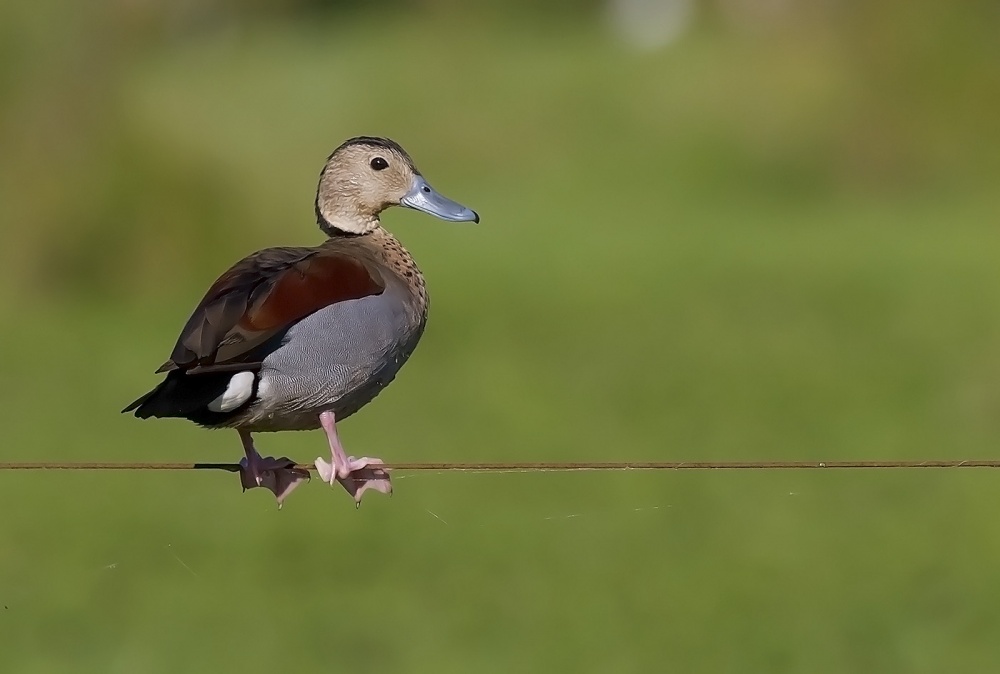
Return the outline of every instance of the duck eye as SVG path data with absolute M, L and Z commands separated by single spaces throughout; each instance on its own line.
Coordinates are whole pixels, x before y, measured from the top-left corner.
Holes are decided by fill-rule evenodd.
M 371 160 L 370 165 L 373 170 L 379 171 L 383 170 L 388 167 L 388 162 L 384 158 L 380 157 L 376 157 Z

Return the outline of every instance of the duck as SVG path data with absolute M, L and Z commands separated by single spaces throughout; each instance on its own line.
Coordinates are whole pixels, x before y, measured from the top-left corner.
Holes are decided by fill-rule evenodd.
M 329 459 L 318 457 L 314 468 L 325 483 L 340 483 L 358 505 L 368 489 L 391 495 L 391 479 L 382 459 L 348 455 L 338 437 L 337 424 L 367 405 L 392 381 L 417 346 L 427 323 L 429 300 L 424 277 L 408 250 L 381 224 L 381 213 L 394 205 L 414 209 L 446 221 L 479 223 L 477 212 L 440 194 L 428 183 L 405 150 L 391 138 L 360 136 L 343 141 L 328 157 L 320 173 L 315 200 L 315 220 L 327 239 L 313 247 L 273 247 L 254 252 L 231 266 L 208 289 L 182 329 L 168 360 L 155 371 L 164 379 L 121 411 L 139 418 L 182 418 L 206 428 L 235 428 L 245 452 L 238 469 L 243 490 L 261 487 L 273 492 L 279 508 L 291 492 L 311 475 L 286 457 L 262 456 L 255 447 L 254 433 L 323 429 L 329 449 Z

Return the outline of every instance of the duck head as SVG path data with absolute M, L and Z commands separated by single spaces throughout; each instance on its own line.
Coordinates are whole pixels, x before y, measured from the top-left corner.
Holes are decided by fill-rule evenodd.
M 363 235 L 379 227 L 379 214 L 388 207 L 400 205 L 427 213 L 447 221 L 460 222 L 469 221 L 480 222 L 476 212 L 443 196 L 433 189 L 416 168 L 412 160 L 401 146 L 389 139 L 372 137 L 357 137 L 344 142 L 329 157 L 320 175 L 316 199 L 316 215 L 320 226 L 328 235 L 347 234 Z

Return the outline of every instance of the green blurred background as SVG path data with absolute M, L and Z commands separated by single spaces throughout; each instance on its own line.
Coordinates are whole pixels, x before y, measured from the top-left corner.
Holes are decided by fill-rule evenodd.
M 349 135 L 384 134 L 402 142 L 437 189 L 479 210 L 481 226 L 452 225 L 394 209 L 384 220 L 419 259 L 434 299 L 424 342 L 393 386 L 342 428 L 348 448 L 391 461 L 881 459 L 996 457 L 1000 423 L 1000 7 L 993 1 L 649 0 L 465 3 L 444 0 L 374 3 L 113 0 L 95 3 L 42 0 L 0 3 L 0 396 L 3 460 L 235 460 L 242 454 L 235 432 L 209 432 L 176 420 L 141 422 L 117 411 L 147 389 L 201 291 L 231 262 L 260 247 L 317 243 L 312 207 L 316 177 L 326 154 Z M 1000 659 L 1000 477 L 989 471 L 572 474 L 397 474 L 394 498 L 370 497 L 356 513 L 346 495 L 316 482 L 298 491 L 280 513 L 263 489 L 242 494 L 232 474 L 0 473 L 0 656 L 10 672 L 558 672 L 986 672 Z M 324 452 L 321 433 L 262 435 L 261 449 L 307 461 Z

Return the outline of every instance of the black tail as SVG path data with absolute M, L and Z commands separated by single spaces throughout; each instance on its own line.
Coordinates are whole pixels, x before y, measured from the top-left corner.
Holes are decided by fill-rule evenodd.
M 146 413 L 142 408 L 144 404 L 156 395 L 164 386 L 165 382 L 163 382 L 155 388 L 131 403 L 126 408 L 122 409 L 122 413 L 127 413 L 135 411 L 135 416 L 139 418 L 147 418 L 152 415 Z
M 138 418 L 144 419 L 152 417 L 175 417 L 186 418 L 200 424 L 211 425 L 221 423 L 232 414 L 213 412 L 207 409 L 208 404 L 224 393 L 233 373 L 221 372 L 189 375 L 179 371 L 173 371 L 156 387 L 124 408 L 121 413 L 132 412 Z

